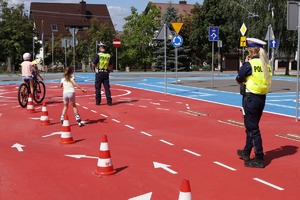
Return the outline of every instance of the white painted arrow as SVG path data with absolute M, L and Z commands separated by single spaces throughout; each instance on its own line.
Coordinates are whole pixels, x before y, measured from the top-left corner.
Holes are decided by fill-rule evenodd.
M 13 145 L 12 144 L 11 148 L 16 148 L 19 152 L 23 152 L 23 151 L 22 147 L 26 147 L 24 145 L 17 143 Z
M 272 47 L 275 48 L 276 42 L 274 39 L 272 42 Z
M 169 165 L 157 162 L 153 162 L 154 168 L 161 168 L 173 174 L 177 174 L 177 172 L 168 168 L 169 167 L 171 166 Z
M 98 157 L 91 156 L 87 156 L 83 154 L 79 154 L 81 155 L 65 155 L 65 156 L 78 159 L 83 158 L 87 158 L 98 159 Z
M 139 196 L 128 199 L 129 200 L 150 200 L 152 195 L 152 192 L 150 192 Z

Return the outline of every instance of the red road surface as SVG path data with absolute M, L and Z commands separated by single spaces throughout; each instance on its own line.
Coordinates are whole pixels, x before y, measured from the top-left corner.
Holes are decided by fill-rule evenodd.
M 231 107 L 163 94 L 114 85 L 112 85 L 112 92 L 114 105 L 110 107 L 106 105 L 104 97 L 101 107 L 95 105 L 93 85 L 86 85 L 88 93 L 77 92 L 77 101 L 80 114 L 86 125 L 82 127 L 77 126 L 73 112 L 70 106 L 68 113 L 72 137 L 76 142 L 72 144 L 60 144 L 60 133 L 62 126 L 59 120 L 63 105 L 61 99 L 62 91 L 53 84 L 48 84 L 46 100 L 51 126 L 40 126 L 41 105 L 35 105 L 36 113 L 27 113 L 25 108 L 19 108 L 17 101 L 17 85 L 0 86 L 0 120 L 1 124 L 0 161 L 1 176 L 0 181 L 0 199 L 7 200 L 42 200 L 78 199 L 125 200 L 149 193 L 147 197 L 137 199 L 168 200 L 178 199 L 182 179 L 189 179 L 193 199 L 250 199 L 262 199 L 266 200 L 283 199 L 299 199 L 300 195 L 299 187 L 300 161 L 298 152 L 300 137 L 299 124 L 292 118 L 285 117 L 264 113 L 261 124 L 266 162 L 267 166 L 263 170 L 243 167 L 243 161 L 237 158 L 236 150 L 244 145 L 245 135 L 242 123 L 242 116 L 239 108 Z M 103 135 L 107 135 L 113 167 L 117 170 L 117 174 L 104 178 L 97 177 L 94 173 L 97 168 L 97 160 L 99 153 L 100 140 Z M 153 162 L 168 164 L 167 168 L 154 168 Z M 70 157 L 70 155 L 85 155 L 86 157 L 78 158 Z M 24 146 L 12 147 L 16 143 Z M 296 134 L 289 140 L 289 134 Z

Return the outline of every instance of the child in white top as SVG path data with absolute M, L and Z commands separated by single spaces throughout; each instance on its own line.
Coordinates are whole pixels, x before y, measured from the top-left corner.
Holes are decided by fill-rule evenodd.
M 75 77 L 72 75 L 74 71 L 73 70 L 72 68 L 66 68 L 64 72 L 64 76 L 61 80 L 60 85 L 61 88 L 63 88 L 63 99 L 64 107 L 62 111 L 61 119 L 61 123 L 63 123 L 64 117 L 67 111 L 69 103 L 70 102 L 73 108 L 74 114 L 75 114 L 75 118 L 79 126 L 82 126 L 81 120 L 76 104 L 75 87 L 76 87 L 82 90 L 82 92 L 86 93 L 86 90 L 81 88 L 75 81 Z
M 25 60 L 21 63 L 22 71 L 22 78 L 24 82 L 27 81 L 29 81 L 30 89 L 31 94 L 33 94 L 33 84 L 32 69 L 32 65 L 30 59 L 31 61 L 31 54 L 29 53 L 24 53 L 23 56 L 23 60 Z

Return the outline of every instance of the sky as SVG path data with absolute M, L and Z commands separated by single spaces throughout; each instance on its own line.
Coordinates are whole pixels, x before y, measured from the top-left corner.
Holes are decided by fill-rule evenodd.
M 150 0 L 85 0 L 87 4 L 106 4 L 116 30 L 121 31 L 122 27 L 125 23 L 124 17 L 129 16 L 131 13 L 131 8 L 132 6 L 136 8 L 139 14 L 142 13 L 145 9 Z M 24 3 L 25 7 L 25 9 L 29 10 L 30 8 L 30 3 L 33 2 L 37 2 L 58 3 L 78 3 L 82 0 L 8 0 L 9 4 L 20 4 Z M 186 0 L 188 4 L 193 4 L 197 3 L 202 4 L 204 0 Z M 152 2 L 159 3 L 167 3 L 171 1 L 169 0 L 152 0 Z M 171 0 L 172 3 L 174 3 L 178 4 L 180 0 Z

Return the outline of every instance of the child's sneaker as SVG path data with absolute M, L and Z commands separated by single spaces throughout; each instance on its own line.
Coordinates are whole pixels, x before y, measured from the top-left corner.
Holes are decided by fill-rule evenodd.
M 62 114 L 60 118 L 61 124 L 63 124 L 64 118 L 64 116 Z
M 77 122 L 80 127 L 82 126 L 81 119 L 79 114 L 78 113 L 75 117 Z

